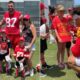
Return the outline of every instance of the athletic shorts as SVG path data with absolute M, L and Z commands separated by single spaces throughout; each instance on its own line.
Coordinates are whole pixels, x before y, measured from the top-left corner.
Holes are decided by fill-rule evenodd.
M 47 40 L 45 38 L 44 40 L 40 39 L 40 53 L 44 53 L 44 52 L 47 48 Z
M 71 42 L 66 42 L 66 48 L 69 49 L 70 49 L 71 45 Z
M 6 55 L 7 57 L 8 53 L 4 53 L 6 54 L 0 54 L 0 61 L 3 61 L 5 58 Z
M 20 67 L 20 64 L 17 60 L 15 66 L 18 67 Z M 27 65 L 27 60 L 25 59 L 23 63 L 24 66 Z
M 80 57 L 78 58 L 76 58 L 75 61 L 77 66 L 80 66 Z
M 11 42 L 13 48 L 14 50 L 17 44 L 18 46 L 20 35 L 21 34 L 15 34 L 17 35 L 7 35 Z

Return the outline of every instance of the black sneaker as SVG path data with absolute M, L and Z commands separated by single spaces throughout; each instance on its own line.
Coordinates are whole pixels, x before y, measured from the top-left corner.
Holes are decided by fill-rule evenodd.
M 80 73 L 76 73 L 76 75 L 79 79 L 80 77 Z
M 11 75 L 11 70 L 9 69 L 6 71 L 7 75 Z
M 42 69 L 40 72 L 40 77 L 45 77 L 46 75 L 46 74 Z
M 43 66 L 42 64 L 42 69 L 51 69 L 52 67 L 52 66 L 45 64 Z

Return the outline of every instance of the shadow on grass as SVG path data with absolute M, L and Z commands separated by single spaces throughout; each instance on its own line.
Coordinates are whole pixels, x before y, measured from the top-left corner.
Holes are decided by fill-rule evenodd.
M 46 69 L 45 71 L 47 75 L 47 76 L 54 77 L 60 77 L 65 75 L 66 73 L 60 69 L 57 65 L 53 65 L 53 68 L 49 69 Z

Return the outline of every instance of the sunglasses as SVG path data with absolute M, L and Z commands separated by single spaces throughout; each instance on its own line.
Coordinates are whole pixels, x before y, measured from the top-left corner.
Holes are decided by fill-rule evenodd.
M 29 20 L 24 18 L 23 21 L 27 21 Z

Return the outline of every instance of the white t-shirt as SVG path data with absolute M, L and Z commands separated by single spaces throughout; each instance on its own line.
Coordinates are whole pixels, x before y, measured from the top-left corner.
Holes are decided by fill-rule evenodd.
M 44 24 L 40 26 L 40 35 L 45 34 L 46 34 L 46 25 Z

